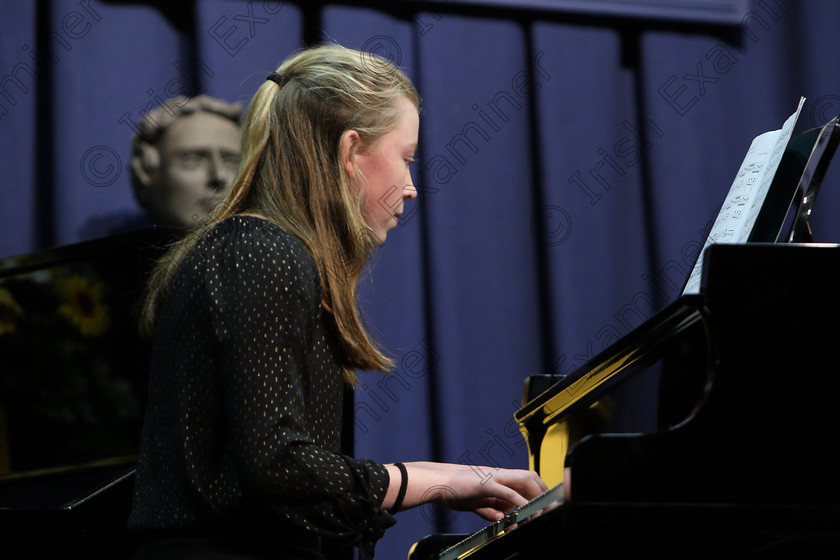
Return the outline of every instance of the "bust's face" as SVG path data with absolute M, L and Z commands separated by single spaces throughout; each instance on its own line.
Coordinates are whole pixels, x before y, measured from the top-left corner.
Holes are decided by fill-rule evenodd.
M 157 143 L 157 148 L 160 155 L 160 165 L 151 177 L 151 184 L 147 186 L 148 195 L 146 207 L 155 222 L 167 225 L 193 227 L 206 218 L 210 211 L 224 199 L 232 184 L 240 158 L 240 129 L 232 120 L 209 112 L 197 112 L 178 117 L 167 129 Z

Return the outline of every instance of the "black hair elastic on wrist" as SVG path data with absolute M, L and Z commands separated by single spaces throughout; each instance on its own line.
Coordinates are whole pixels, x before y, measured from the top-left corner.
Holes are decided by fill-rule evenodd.
M 403 463 L 398 462 L 393 464 L 399 469 L 402 478 L 400 487 L 395 501 L 391 508 L 387 511 L 393 515 L 398 512 L 404 500 L 406 493 L 408 481 L 408 477 L 406 468 Z

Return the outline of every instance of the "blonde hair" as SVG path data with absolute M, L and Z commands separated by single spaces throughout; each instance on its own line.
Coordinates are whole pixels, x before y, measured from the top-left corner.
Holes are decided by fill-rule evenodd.
M 344 352 L 343 368 L 345 381 L 356 383 L 355 369 L 388 371 L 394 364 L 369 335 L 360 318 L 357 285 L 371 249 L 376 245 L 375 237 L 363 217 L 359 196 L 340 160 L 339 145 L 344 131 L 355 130 L 365 145 L 370 145 L 398 125 L 400 116 L 396 101 L 405 96 L 419 109 L 420 96 L 405 74 L 382 57 L 333 45 L 325 45 L 303 50 L 286 59 L 277 70 L 280 83 L 268 80 L 260 86 L 251 101 L 243 129 L 242 154 L 237 177 L 227 198 L 210 216 L 206 226 L 188 234 L 162 258 L 151 279 L 141 319 L 141 330 L 151 334 L 169 283 L 181 261 L 210 227 L 233 214 L 254 213 L 263 215 L 300 241 L 312 256 L 321 276 L 323 306 L 334 319 Z

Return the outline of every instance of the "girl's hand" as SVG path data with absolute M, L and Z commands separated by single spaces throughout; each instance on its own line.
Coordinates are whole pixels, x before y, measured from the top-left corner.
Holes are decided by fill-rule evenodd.
M 408 477 L 406 493 L 401 509 L 406 509 L 430 502 L 437 503 L 458 511 L 471 511 L 491 522 L 502 518 L 506 512 L 525 503 L 547 490 L 547 486 L 534 471 L 514 469 L 500 469 L 448 463 L 415 462 L 405 464 Z M 393 506 L 402 480 L 400 471 L 394 465 L 386 465 L 392 480 L 382 506 L 388 509 Z

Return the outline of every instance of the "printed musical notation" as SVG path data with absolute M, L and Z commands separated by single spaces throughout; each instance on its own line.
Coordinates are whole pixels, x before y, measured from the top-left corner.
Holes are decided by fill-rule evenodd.
M 748 239 L 768 192 L 774 176 L 778 168 L 805 100 L 804 96 L 799 102 L 797 109 L 785 122 L 781 129 L 764 133 L 754 139 L 743 161 L 692 271 L 684 290 L 683 294 L 698 293 L 700 289 L 703 255 L 707 247 L 715 243 L 745 243 Z

